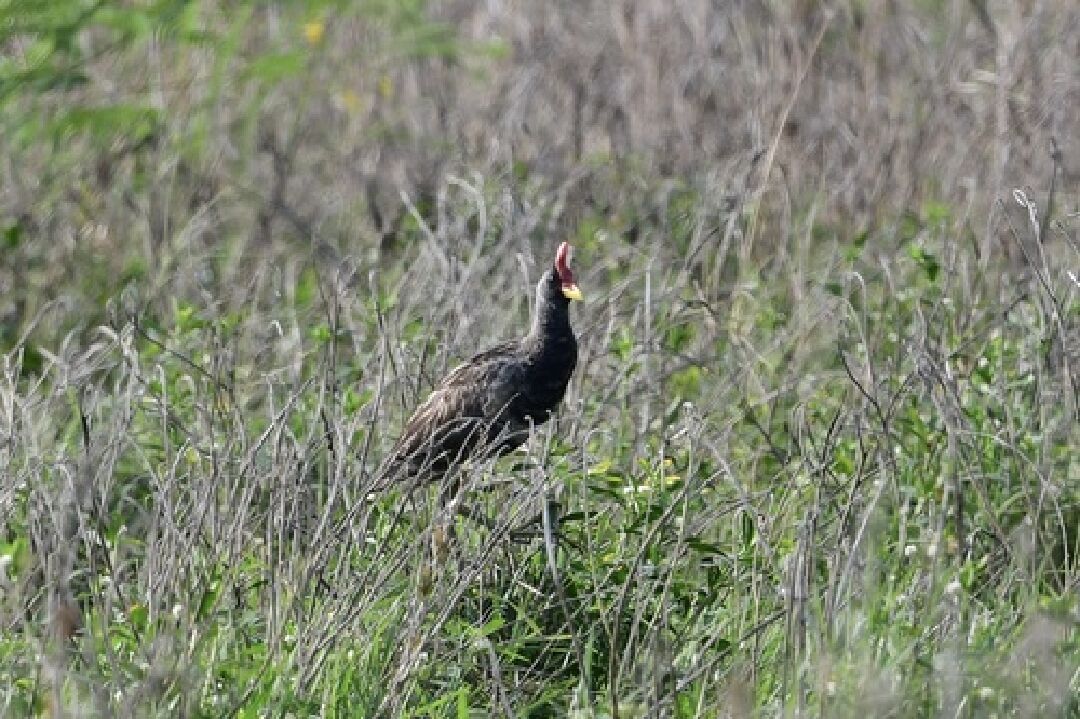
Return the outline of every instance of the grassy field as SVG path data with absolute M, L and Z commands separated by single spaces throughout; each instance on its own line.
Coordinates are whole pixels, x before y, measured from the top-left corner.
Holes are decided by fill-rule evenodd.
M 10 0 L 0 13 L 0 716 L 266 717 L 1080 717 L 1080 29 L 1080 6 L 1067 0 L 1006 3 L 957 0 L 715 3 L 693 0 L 556 3 L 387 0 L 296 2 Z M 409 413 L 455 362 L 526 329 L 534 285 L 563 239 L 575 244 L 574 268 L 587 301 L 571 308 L 582 351 L 563 411 L 515 455 L 463 470 L 470 520 L 435 501 L 439 489 L 370 491 L 374 472 Z

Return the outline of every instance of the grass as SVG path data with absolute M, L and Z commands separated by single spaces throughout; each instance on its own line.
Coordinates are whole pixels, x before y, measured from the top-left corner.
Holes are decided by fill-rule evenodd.
M 446 2 L 274 4 L 201 1 L 135 5 L 21 4 L 2 10 L 0 260 L 0 716 L 369 716 L 408 717 L 1075 716 L 1080 714 L 1080 460 L 1080 287 L 1077 283 L 1076 10 L 1063 1 L 985 15 L 975 3 L 746 4 L 723 10 L 692 2 L 465 9 Z M 434 500 L 440 489 L 371 491 L 372 474 L 410 411 L 455 362 L 526 327 L 533 286 L 562 238 L 575 243 L 574 269 L 588 301 L 572 308 L 582 354 L 563 410 L 516 455 L 466 468 L 462 493 L 482 523 L 457 516 Z

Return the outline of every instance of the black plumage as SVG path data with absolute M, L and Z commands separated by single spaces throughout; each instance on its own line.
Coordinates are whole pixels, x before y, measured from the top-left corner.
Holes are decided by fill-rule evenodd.
M 531 426 L 544 424 L 561 402 L 577 363 L 577 342 L 569 321 L 569 305 L 572 299 L 582 299 L 568 265 L 569 246 L 564 242 L 558 249 L 554 266 L 544 273 L 536 289 L 536 303 L 530 333 L 518 340 L 503 343 L 472 357 L 449 373 L 410 417 L 380 473 L 385 482 L 408 478 L 418 481 L 436 481 L 467 459 L 500 455 L 516 449 L 527 440 Z

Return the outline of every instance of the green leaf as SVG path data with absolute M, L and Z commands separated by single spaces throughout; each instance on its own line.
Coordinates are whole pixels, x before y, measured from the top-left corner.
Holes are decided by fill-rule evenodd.
M 358 391 L 350 386 L 345 392 L 343 397 L 342 406 L 343 410 L 346 415 L 352 415 L 367 405 L 374 398 L 374 392 L 371 388 Z
M 267 82 L 276 82 L 296 76 L 306 69 L 307 61 L 307 54 L 297 51 L 277 53 L 265 55 L 255 60 L 248 66 L 245 74 L 250 78 Z
M 150 136 L 157 128 L 160 119 L 159 112 L 155 109 L 144 105 L 122 104 L 99 107 L 76 107 L 62 112 L 51 124 L 52 133 L 61 138 L 85 133 L 99 141 L 111 141 L 117 137 L 126 136 L 138 141 Z
M 110 6 L 104 6 L 95 13 L 94 18 L 97 22 L 120 33 L 129 42 L 147 36 L 153 31 L 154 27 L 150 17 L 143 12 L 124 7 Z
M 311 267 L 307 267 L 302 272 L 296 286 L 295 295 L 295 302 L 299 308 L 308 307 L 317 295 L 318 289 L 318 275 Z
M 849 245 L 844 248 L 844 255 L 846 260 L 853 261 L 860 257 L 865 247 L 869 234 L 869 230 L 863 230 L 852 239 Z
M 457 698 L 456 707 L 458 719 L 470 719 L 470 715 L 468 691 L 467 687 L 460 687 L 457 693 Z
M 930 282 L 935 282 L 940 272 L 940 263 L 936 256 L 915 244 L 911 244 L 908 248 L 908 254 L 921 268 Z
M 146 605 L 141 603 L 136 603 L 129 608 L 128 617 L 131 623 L 132 627 L 141 633 L 146 629 L 148 621 L 148 609 Z
M 174 319 L 178 333 L 186 333 L 207 326 L 207 322 L 198 314 L 198 310 L 192 305 L 188 303 L 182 303 L 176 308 Z
M 696 538 L 691 537 L 687 541 L 687 545 L 696 552 L 709 555 L 725 555 L 719 545 Z
M 946 203 L 931 200 L 925 202 L 923 206 L 923 215 L 928 226 L 937 226 L 948 221 L 951 216 L 951 208 Z
M 6 227 L 3 231 L 3 235 L 4 243 L 7 249 L 13 249 L 17 248 L 20 242 L 22 234 L 22 228 L 20 223 L 14 222 Z

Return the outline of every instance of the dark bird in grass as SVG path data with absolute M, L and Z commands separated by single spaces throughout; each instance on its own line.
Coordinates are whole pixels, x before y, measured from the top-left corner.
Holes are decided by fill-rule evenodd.
M 408 478 L 417 483 L 437 482 L 466 460 L 504 455 L 526 442 L 531 427 L 546 423 L 563 398 L 577 361 L 577 342 L 569 320 L 569 303 L 583 298 L 569 266 L 570 246 L 565 242 L 559 245 L 553 266 L 544 273 L 536 288 L 536 303 L 530 331 L 521 339 L 506 342 L 476 355 L 451 371 L 411 416 L 381 470 L 382 484 Z

